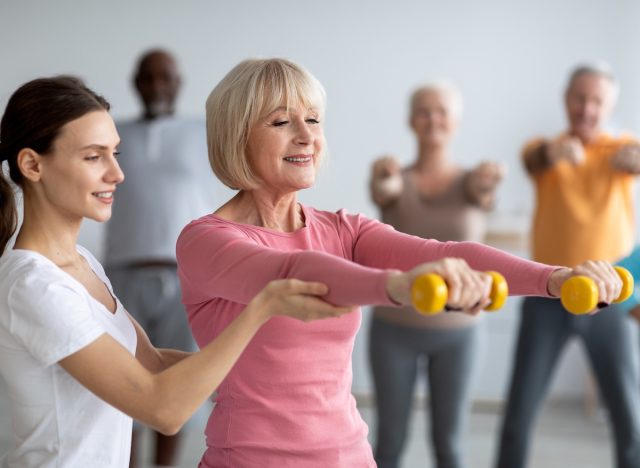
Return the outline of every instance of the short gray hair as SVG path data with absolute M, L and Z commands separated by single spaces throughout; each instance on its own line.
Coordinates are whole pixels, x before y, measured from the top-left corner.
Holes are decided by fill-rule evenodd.
M 603 61 L 595 61 L 589 62 L 582 63 L 573 68 L 569 76 L 566 89 L 567 92 L 576 80 L 583 75 L 595 75 L 606 79 L 610 82 L 614 102 L 616 101 L 620 91 L 620 86 L 609 64 Z
M 411 95 L 410 100 L 410 116 L 412 116 L 417 102 L 420 96 L 425 93 L 434 93 L 449 97 L 450 109 L 455 118 L 461 118 L 463 107 L 463 100 L 462 95 L 459 89 L 448 81 L 442 80 L 438 80 L 436 81 L 422 85 L 415 89 Z

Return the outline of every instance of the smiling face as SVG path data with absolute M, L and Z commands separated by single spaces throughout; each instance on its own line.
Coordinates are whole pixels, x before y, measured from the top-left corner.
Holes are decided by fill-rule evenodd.
M 117 185 L 125 179 L 116 159 L 119 137 L 112 119 L 107 111 L 93 111 L 63 126 L 58 137 L 54 140 L 51 152 L 40 158 L 40 176 L 38 181 L 39 191 L 48 209 L 56 211 L 66 218 L 74 221 L 85 217 L 98 221 L 107 221 L 111 216 L 111 208 L 114 199 L 113 195 Z
M 429 89 L 418 93 L 413 99 L 411 116 L 410 117 L 410 125 L 416 136 L 422 145 L 427 146 L 445 146 L 451 139 L 457 126 L 457 117 L 453 108 L 452 97 L 444 92 Z
M 599 134 L 602 129 L 604 123 L 612 111 L 615 99 L 613 85 L 607 77 L 593 73 L 584 73 L 574 78 L 566 92 L 565 97 L 566 112 L 569 122 L 569 132 L 587 143 Z
M 261 181 L 261 188 L 276 193 L 290 193 L 313 186 L 324 144 L 324 134 L 319 111 L 313 108 L 294 107 L 288 108 L 282 106 L 272 111 L 254 125 L 249 133 L 246 149 L 246 154 L 252 169 Z

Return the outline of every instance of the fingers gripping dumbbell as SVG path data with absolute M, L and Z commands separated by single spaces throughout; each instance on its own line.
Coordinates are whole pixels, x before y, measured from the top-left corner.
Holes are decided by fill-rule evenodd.
M 566 310 L 574 314 L 579 315 L 588 313 L 596 308 L 598 304 L 598 289 L 594 281 L 590 278 L 586 276 L 574 276 L 565 281 L 561 288 L 561 301 Z M 634 281 L 632 276 L 629 271 L 624 268 L 616 265 L 614 268 L 622 280 L 622 289 L 619 296 L 613 303 L 619 303 L 624 301 L 630 297 L 634 288 Z
M 424 315 L 434 315 L 439 313 L 446 308 L 448 297 L 448 288 L 446 283 L 442 277 L 434 273 L 428 273 L 419 276 L 414 281 L 412 287 L 412 301 L 414 306 L 417 311 Z M 506 280 L 500 273 L 493 271 L 486 272 L 491 276 L 492 284 L 490 294 L 491 304 L 484 310 L 491 311 L 499 310 L 504 304 L 508 295 L 508 286 Z

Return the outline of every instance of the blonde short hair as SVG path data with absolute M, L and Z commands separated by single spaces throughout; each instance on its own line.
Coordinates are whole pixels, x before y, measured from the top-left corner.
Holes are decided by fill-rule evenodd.
M 461 117 L 463 109 L 463 100 L 462 95 L 458 88 L 447 81 L 439 80 L 431 83 L 420 86 L 413 91 L 410 98 L 410 117 L 412 117 L 419 98 L 425 93 L 433 93 L 448 97 L 451 113 L 457 120 Z
M 285 59 L 274 58 L 270 59 L 248 59 L 235 66 L 218 84 L 211 92 L 206 102 L 206 118 L 208 153 L 210 164 L 214 173 L 228 187 L 238 190 L 248 190 L 256 188 L 260 185 L 260 179 L 253 171 L 246 155 L 246 147 L 250 131 L 258 121 L 283 105 L 287 108 L 299 106 L 317 111 L 320 115 L 324 115 L 326 96 L 324 89 L 318 80 L 302 67 Z

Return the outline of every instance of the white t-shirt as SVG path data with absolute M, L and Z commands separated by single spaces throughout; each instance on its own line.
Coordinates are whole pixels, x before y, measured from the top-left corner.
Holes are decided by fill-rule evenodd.
M 72 468 L 126 467 L 129 463 L 132 419 L 96 396 L 80 384 L 56 363 L 62 359 L 83 348 L 107 332 L 134 355 L 137 343 L 135 330 L 127 313 L 119 301 L 114 315 L 89 294 L 86 288 L 44 256 L 30 250 L 8 250 L 0 259 L 0 373 L 7 383 L 10 399 L 13 433 L 13 447 L 1 460 L 3 468 L 57 467 Z M 78 251 L 114 295 L 110 284 L 100 264 L 86 249 L 78 247 Z

